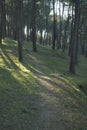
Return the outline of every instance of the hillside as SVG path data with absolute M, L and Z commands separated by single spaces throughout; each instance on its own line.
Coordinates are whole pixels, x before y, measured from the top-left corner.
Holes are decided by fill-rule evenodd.
M 38 45 L 38 51 L 37 53 L 33 53 L 31 43 L 24 42 L 24 47 L 23 49 L 24 53 L 24 59 L 23 63 L 19 63 L 18 58 L 17 46 L 17 42 L 12 40 L 6 39 L 5 39 L 2 46 L 0 46 L 0 130 L 87 130 L 87 74 L 87 59 L 80 56 L 79 61 L 79 63 L 76 69 L 76 75 L 73 75 L 69 74 L 68 70 L 69 66 L 69 58 L 65 52 L 65 54 L 61 51 L 56 50 L 56 51 L 51 50 L 51 48 L 45 47 Z

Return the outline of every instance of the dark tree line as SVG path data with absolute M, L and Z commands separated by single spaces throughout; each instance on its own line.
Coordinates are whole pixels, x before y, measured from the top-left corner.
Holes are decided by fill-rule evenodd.
M 87 1 L 85 0 L 16 0 L 0 0 L 0 44 L 2 44 L 2 39 L 6 37 L 9 37 L 13 39 L 18 41 L 18 43 L 19 61 L 22 62 L 23 58 L 23 40 L 32 41 L 32 43 L 33 51 L 37 52 L 37 43 L 38 43 L 45 46 L 51 46 L 53 50 L 61 50 L 65 53 L 67 51 L 70 57 L 70 65 L 69 70 L 71 73 L 75 73 L 75 67 L 78 62 L 78 55 L 81 54 L 87 57 L 87 39 L 86 35 L 87 29 Z

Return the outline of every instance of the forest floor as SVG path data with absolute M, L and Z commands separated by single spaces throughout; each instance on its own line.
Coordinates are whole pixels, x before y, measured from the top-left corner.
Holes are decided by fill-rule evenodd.
M 17 51 L 17 43 L 14 41 L 6 39 L 3 43 L 2 47 L 0 49 L 0 130 L 87 130 L 87 98 L 85 86 L 86 86 L 87 76 L 87 59 L 82 57 L 80 58 L 78 68 L 77 66 L 77 71 L 76 75 L 72 75 L 68 73 L 69 63 L 69 57 L 61 52 L 55 51 L 56 52 L 53 51 L 49 48 L 38 46 L 38 53 L 36 53 L 32 52 L 31 46 L 29 43 L 25 43 L 24 48 L 24 59 L 23 63 L 19 63 L 17 56 L 18 56 Z

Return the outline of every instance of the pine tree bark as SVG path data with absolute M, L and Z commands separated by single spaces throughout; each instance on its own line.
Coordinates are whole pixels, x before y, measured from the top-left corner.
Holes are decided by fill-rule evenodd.
M 79 22 L 79 14 L 80 8 L 79 10 L 80 6 L 80 0 L 76 0 L 75 3 L 75 15 L 74 26 L 72 40 L 71 45 L 72 43 L 71 47 L 72 47 L 71 51 L 70 60 L 70 70 L 69 68 L 70 73 L 73 73 L 74 75 L 75 71 L 75 64 L 76 58 L 75 60 L 76 56 L 76 49 L 78 36 Z
M 32 0 L 32 9 L 31 14 L 32 12 L 31 16 L 32 14 L 31 20 L 32 32 L 32 36 L 33 50 L 35 52 L 37 52 L 36 39 L 36 0 Z
M 19 61 L 22 62 L 23 60 L 23 0 L 18 0 L 18 6 L 17 4 L 18 9 L 17 7 L 18 15 L 17 20 L 18 24 L 17 22 L 18 26 L 17 24 L 18 29 L 17 27 L 18 42 L 18 47 Z
M 72 41 L 73 35 L 74 23 L 74 8 L 72 4 L 72 14 L 71 27 L 71 32 L 69 44 L 69 48 L 68 55 L 70 56 L 71 55 L 71 51 L 73 43 L 70 43 L 74 41 Z
M 3 39 L 6 35 L 6 17 L 5 4 L 5 0 L 1 0 L 1 25 L 2 35 Z
M 5 1 L 7 0 L 3 0 L 3 17 L 2 15 L 3 19 L 3 37 L 7 36 L 6 35 L 6 8 Z
M 1 13 L 2 4 L 2 0 L 0 0 L 0 44 L 2 44 L 2 30 L 1 21 L 1 17 L 2 13 L 1 15 L 2 11 Z
M 69 24 L 70 16 L 69 12 L 70 10 L 70 6 L 69 4 L 68 11 L 68 16 L 65 26 L 64 30 L 64 34 L 63 41 L 64 39 L 62 50 L 63 48 L 63 51 L 64 53 L 67 45 L 67 29 Z
M 55 50 L 55 46 L 56 36 L 56 22 L 55 9 L 55 0 L 53 0 L 53 40 L 52 45 L 52 49 Z

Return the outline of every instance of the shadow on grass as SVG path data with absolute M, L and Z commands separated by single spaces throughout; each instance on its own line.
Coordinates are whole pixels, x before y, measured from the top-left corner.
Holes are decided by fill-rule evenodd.
M 8 70 L 4 69 L 0 69 L 0 129 L 3 130 L 17 130 L 31 129 L 32 126 L 35 121 L 37 113 L 36 110 L 37 110 L 36 105 L 37 99 L 38 97 L 36 93 L 35 95 L 35 91 L 33 91 L 34 88 L 31 88 L 33 86 L 29 86 L 29 84 L 27 84 L 28 89 L 26 88 L 26 84 L 24 85 L 21 84 L 23 83 L 19 83 Z M 31 90 L 29 89 L 32 89 L 32 93 L 31 94 Z
M 38 78 L 48 82 L 50 84 L 57 88 L 59 87 L 59 88 L 67 93 L 68 93 L 68 95 L 75 99 L 75 101 L 78 103 L 76 104 L 85 103 L 86 100 L 85 99 L 86 96 L 82 93 L 82 90 L 81 92 L 78 86 L 78 89 L 75 85 L 71 85 L 69 80 L 68 80 L 64 77 L 60 76 L 62 75 L 56 76 L 52 75 L 52 76 L 46 72 L 42 70 L 42 66 L 39 65 L 42 65 L 41 63 L 43 63 L 44 68 L 45 67 L 47 67 L 48 71 L 53 69 L 51 67 L 50 65 L 50 67 L 45 65 L 45 60 L 41 59 L 42 58 L 38 56 L 40 55 L 38 54 L 35 55 L 32 51 L 30 54 L 27 54 L 31 63 L 29 61 L 28 63 L 26 62 L 27 60 L 25 57 L 25 63 L 22 64 L 26 67 L 26 68 L 31 70 L 35 75 L 37 75 Z M 50 77 L 50 79 L 46 78 L 43 77 L 48 76 Z M 55 79 L 54 81 L 51 79 Z M 32 63 L 33 60 L 33 65 Z
M 1 53 L 0 53 L 2 61 L 2 65 L 0 65 L 0 130 L 21 130 L 28 129 L 32 130 L 33 128 L 33 124 L 35 124 L 38 116 L 38 108 L 37 104 L 39 96 L 38 93 L 38 88 L 35 86 L 37 86 L 36 79 L 32 73 L 26 69 L 27 70 L 22 70 L 22 68 L 20 68 L 21 64 L 17 61 L 16 62 L 18 63 L 15 63 L 14 57 L 17 59 L 17 57 L 11 53 L 15 50 L 14 49 L 6 46 L 3 46 L 1 49 Z M 9 52 L 7 49 L 11 49 L 13 50 Z M 19 66 L 16 64 L 20 64 Z M 15 49 L 16 51 L 16 46 Z
M 56 122 L 60 115 L 62 119 L 62 125 L 65 125 L 65 129 L 75 129 L 73 128 L 81 129 L 86 128 L 87 118 L 86 119 L 87 111 L 86 113 L 87 105 L 86 100 L 87 100 L 84 96 L 79 90 L 77 91 L 71 84 L 66 81 L 61 77 L 59 76 L 55 78 L 54 77 L 45 75 L 42 71 L 34 68 L 32 68 L 33 73 L 37 75 L 38 79 L 40 89 L 41 87 L 41 92 L 40 92 L 42 100 L 43 111 L 47 110 L 50 111 L 51 111 L 52 108 L 54 111 L 54 115 L 56 119 Z M 55 125 L 55 129 L 57 129 L 57 125 Z M 51 130 L 52 128 L 51 124 L 50 123 L 51 128 L 49 129 Z M 64 112 L 67 114 L 62 115 Z M 47 113 L 43 114 L 46 116 L 45 114 Z M 60 113 L 62 113 L 61 115 L 60 114 Z M 43 118 L 44 120 L 44 115 Z M 61 109 L 60 107 L 61 105 Z M 68 128 L 67 126 L 68 124 Z M 53 123 L 52 124 L 53 126 Z M 83 125 L 80 125 L 81 124 Z
M 87 102 L 86 104 L 87 99 L 86 97 L 79 88 L 78 89 L 75 85 L 71 85 L 68 80 L 64 77 L 60 76 L 62 75 L 56 76 L 50 76 L 45 73 L 45 71 L 42 71 L 41 67 L 40 66 L 41 62 L 42 64 L 43 59 L 40 59 L 37 53 L 36 56 L 32 53 L 30 53 L 29 55 L 28 53 L 30 61 L 34 60 L 33 63 L 34 61 L 34 65 L 27 64 L 27 63 L 22 65 L 26 66 L 28 70 L 28 66 L 32 72 L 36 75 L 37 75 L 38 79 L 38 81 L 42 80 L 42 82 L 40 82 L 40 86 L 46 87 L 45 88 L 45 92 L 47 92 L 51 93 L 56 97 L 61 97 L 62 94 L 63 96 L 63 98 L 62 99 L 68 104 L 65 106 L 69 107 L 73 107 L 78 108 L 78 110 L 84 113 L 85 114 L 86 114 Z M 35 56 L 34 57 L 34 58 L 33 60 L 31 55 Z M 50 68 L 51 70 L 51 67 L 47 66 L 49 70 Z M 52 90 L 50 87 L 51 84 Z M 48 87 L 45 86 L 49 85 L 48 86 Z M 59 92 L 58 90 L 59 88 Z
M 72 127 L 78 123 L 77 129 L 78 128 L 82 128 L 79 126 L 81 122 L 82 123 L 82 127 L 85 126 L 84 117 L 85 116 L 82 117 L 83 113 L 86 111 L 82 111 L 87 107 L 84 107 L 85 103 L 84 104 L 84 100 L 79 102 L 80 98 L 79 92 L 74 90 L 74 88 L 71 89 L 72 86 L 59 76 L 60 77 L 54 78 L 56 77 L 47 76 L 47 72 L 46 74 L 39 65 L 46 65 L 45 63 L 45 59 L 40 59 L 43 57 L 39 57 L 38 54 L 25 54 L 24 62 L 22 63 L 23 67 L 21 70 L 20 68 L 9 55 L 6 48 L 3 48 L 3 52 L 2 57 L 7 67 L 0 70 L 2 75 L 0 75 L 1 83 L 1 88 L 0 94 L 1 100 L 0 104 L 1 108 L 1 116 L 0 120 L 1 125 L 1 129 L 6 130 L 12 129 L 13 130 L 21 130 L 28 129 L 32 130 L 44 128 L 48 120 L 47 118 L 44 125 L 43 120 L 43 118 L 46 119 L 43 117 L 41 118 L 43 111 L 47 110 L 42 108 L 41 105 L 46 104 L 44 107 L 45 107 L 50 111 L 52 107 L 54 111 L 55 102 L 51 99 L 59 100 L 58 101 L 56 105 L 58 106 L 56 107 L 61 106 L 60 113 L 63 113 L 64 109 L 67 109 L 64 111 L 68 111 L 66 115 L 62 115 L 61 119 L 64 120 L 63 118 L 66 118 L 65 121 L 68 117 L 68 124 L 69 126 L 66 125 L 67 130 Z M 43 98 L 45 99 L 42 103 L 40 99 L 38 99 L 38 90 L 35 86 L 36 86 L 36 82 L 39 82 L 40 93 L 40 97 L 39 98 Z M 58 119 L 59 115 L 57 109 L 59 108 L 55 108 L 56 112 Z M 79 120 L 79 124 L 77 120 L 80 116 L 83 120 L 84 121 L 80 121 L 80 118 Z M 49 71 L 52 67 L 46 66 Z M 73 114 L 71 113 L 74 113 L 70 121 L 69 115 L 70 116 Z M 78 118 L 74 117 L 76 113 L 77 114 L 78 114 Z M 38 76 L 36 80 L 34 76 Z M 13 50 L 14 52 L 14 48 L 9 48 Z M 51 127 L 50 128 L 50 130 L 54 130 Z M 72 119 L 73 120 L 75 121 L 73 123 Z M 47 112 L 45 115 L 48 114 Z M 74 109 L 78 108 L 77 109 L 77 110 Z M 15 50 L 17 49 L 16 47 Z M 24 68 L 25 70 L 22 69 Z M 4 78 L 4 83 L 3 81 Z M 58 121 L 57 124 L 58 126 Z M 81 112 L 81 116 L 80 115 Z

